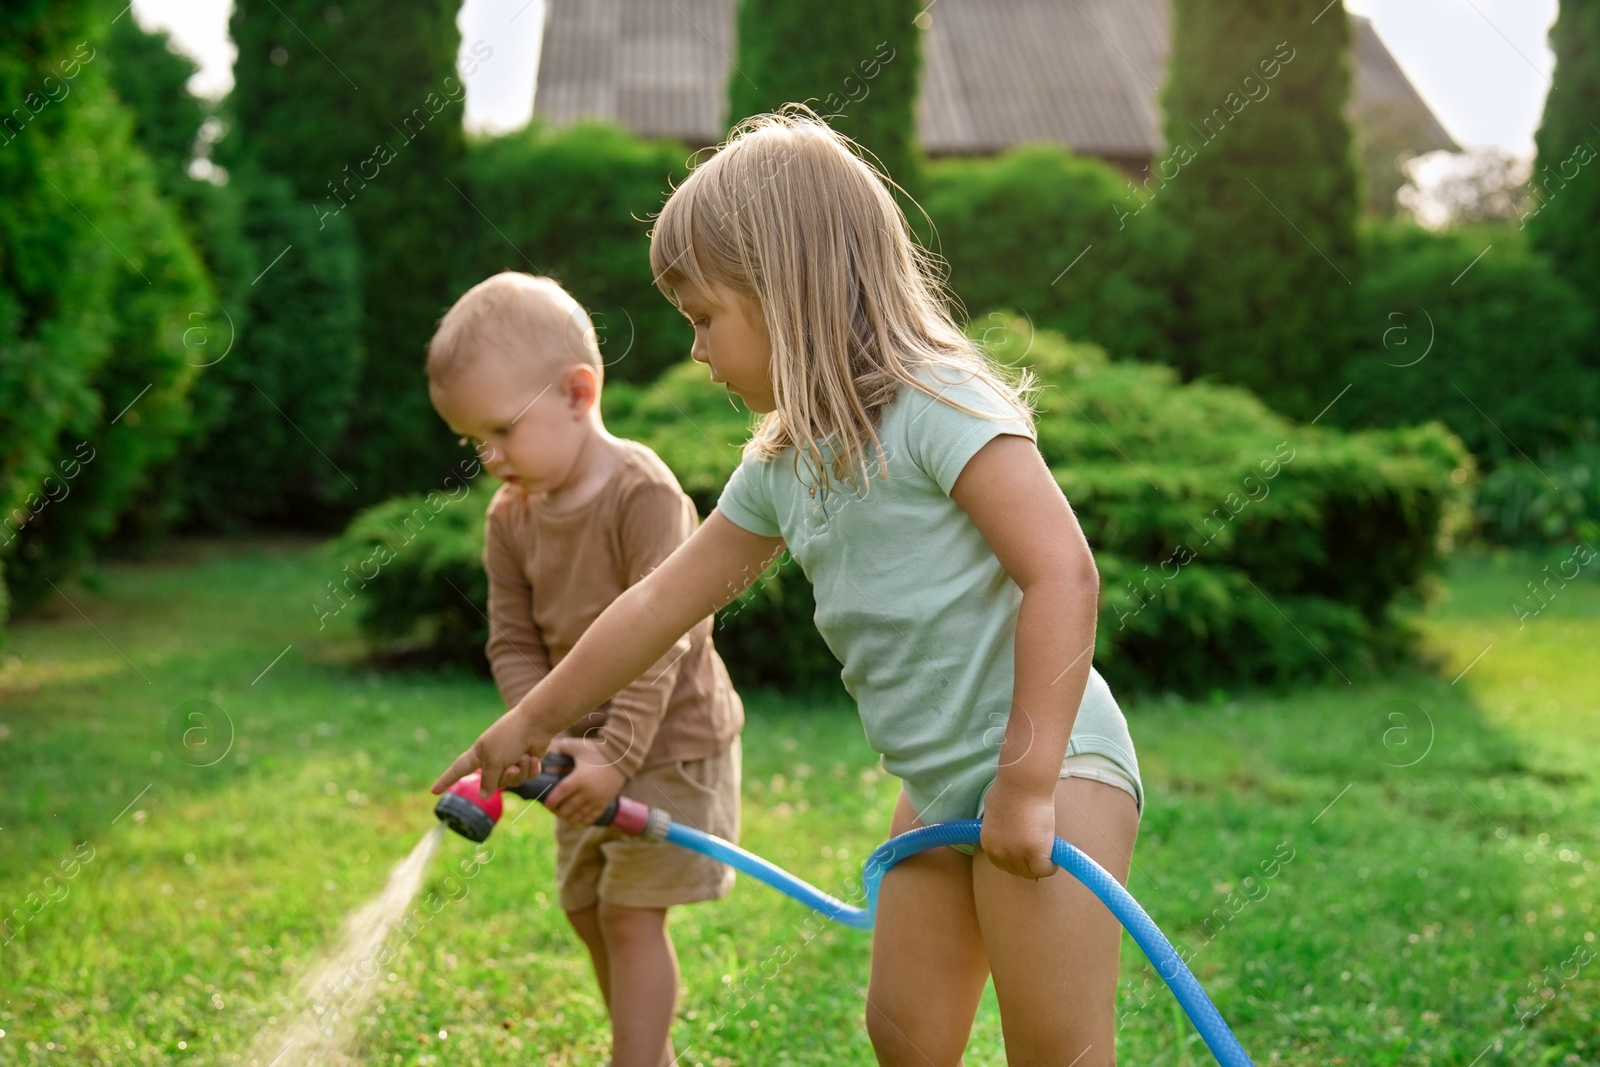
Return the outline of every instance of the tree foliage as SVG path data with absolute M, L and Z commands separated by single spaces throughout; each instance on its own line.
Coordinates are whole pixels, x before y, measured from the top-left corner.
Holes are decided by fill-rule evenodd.
M 362 337 L 365 356 L 349 433 L 331 456 L 351 477 L 350 502 L 369 502 L 429 484 L 454 457 L 455 443 L 429 407 L 423 368 L 427 340 L 451 300 L 450 284 L 467 226 L 489 226 L 462 198 L 464 80 L 479 63 L 493 61 L 493 45 L 475 42 L 472 67 L 457 71 L 459 1 L 437 0 L 398 6 L 377 0 L 352 0 L 333 6 L 314 0 L 238 0 L 230 23 L 238 54 L 234 108 L 245 152 L 267 173 L 283 176 L 319 228 L 342 216 L 352 223 L 362 256 Z
M 808 0 L 740 0 L 736 22 L 737 49 L 728 85 L 730 126 L 754 114 L 771 111 L 788 102 L 807 103 L 835 127 L 875 154 L 891 177 L 908 188 L 915 184 L 915 109 L 920 73 L 920 32 L 914 22 L 921 6 L 913 0 L 870 0 L 849 4 L 831 4 Z
M 1600 231 L 1600 130 L 1595 129 L 1600 110 L 1600 4 L 1569 2 L 1562 4 L 1550 37 L 1556 56 L 1553 86 L 1547 99 L 1542 123 L 1536 137 L 1538 152 L 1533 182 L 1539 204 L 1527 223 L 1536 246 L 1553 258 L 1559 272 L 1591 300 L 1600 290 L 1600 248 L 1596 247 L 1595 234 Z
M 928 242 L 949 264 L 949 286 L 967 309 L 1011 306 L 1040 326 L 1101 345 L 1117 357 L 1165 361 L 1170 358 L 1171 302 L 1162 286 L 1171 269 L 1172 244 L 1169 229 L 1152 218 L 1126 218 L 1141 207 L 1125 176 L 1102 160 L 1079 157 L 1056 145 L 1032 144 L 989 158 L 958 158 L 933 161 L 924 170 L 922 204 L 935 227 Z
M 1503 228 L 1486 226 L 1434 234 L 1413 226 L 1373 225 L 1365 235 L 1355 319 L 1356 337 L 1338 380 L 1349 388 L 1328 411 L 1328 421 L 1347 426 L 1402 426 L 1437 420 L 1451 428 L 1480 460 L 1490 464 L 1535 455 L 1571 440 L 1600 408 L 1600 369 L 1592 360 L 1595 311 L 1544 259 Z
M 473 146 L 468 161 L 469 196 L 497 226 L 478 231 L 466 266 L 454 289 L 460 293 L 487 276 L 507 269 L 553 276 L 588 309 L 608 381 L 646 382 L 685 356 L 693 335 L 680 313 L 655 288 L 649 260 L 649 218 L 659 211 L 673 183 L 687 175 L 688 148 L 673 141 L 642 141 L 613 126 L 586 123 L 555 130 L 537 121 L 526 128 Z M 571 343 L 583 341 L 575 330 Z
M 1358 204 L 1356 168 L 1344 107 L 1349 93 L 1349 26 L 1338 5 L 1312 23 L 1299 6 L 1245 0 L 1175 0 L 1169 82 L 1164 97 L 1167 152 L 1139 182 L 1182 241 L 1181 267 L 1173 281 L 1179 365 L 1186 376 L 1208 375 L 1248 386 L 1282 412 L 1309 418 L 1332 398 L 1329 388 L 1346 347 L 1357 263 L 1356 219 Z
M 108 537 L 154 467 L 171 457 L 189 424 L 188 392 L 195 374 L 182 356 L 187 314 L 213 302 L 208 279 L 173 206 L 162 197 L 157 169 L 134 141 L 134 122 L 108 82 L 107 37 L 114 15 L 104 3 L 44 4 L 9 5 L 0 22 L 8 46 L 0 51 L 0 95 L 21 104 L 6 116 L 0 160 L 0 262 L 0 409 L 20 415 L 0 422 L 0 476 L 8 588 L 23 606 L 48 594 L 52 583 L 72 573 Z

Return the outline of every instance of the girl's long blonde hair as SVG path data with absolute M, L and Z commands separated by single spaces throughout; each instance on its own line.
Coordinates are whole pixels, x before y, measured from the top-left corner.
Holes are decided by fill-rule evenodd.
M 938 398 L 936 388 L 915 371 L 946 370 L 987 383 L 1014 414 L 1031 419 L 1033 379 L 1025 372 L 1013 380 L 961 331 L 948 311 L 938 258 L 913 242 L 905 216 L 889 190 L 887 177 L 856 153 L 854 144 L 800 105 L 788 105 L 777 113 L 751 117 L 734 129 L 727 142 L 671 193 L 651 232 L 651 263 L 657 286 L 675 303 L 677 291 L 711 297 L 710 283 L 718 283 L 759 303 L 771 341 L 771 376 L 776 409 L 761 419 L 744 453 L 765 459 L 795 445 L 796 472 L 825 495 L 834 480 L 854 482 L 863 494 L 871 482 L 870 455 L 877 454 L 879 471 L 887 471 L 876 427 L 879 415 L 904 384 Z M 832 463 L 824 463 L 823 440 L 832 446 Z

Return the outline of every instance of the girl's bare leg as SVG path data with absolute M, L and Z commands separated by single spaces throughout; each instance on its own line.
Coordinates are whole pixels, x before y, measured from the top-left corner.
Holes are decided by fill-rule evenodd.
M 1010 1067 L 1114 1067 L 1115 1004 L 1121 925 L 1088 889 L 1064 870 L 1036 882 L 1010 875 L 993 866 L 979 851 L 972 864 L 972 886 L 982 938 L 994 979 Z M 1065 778 L 1055 783 L 1056 834 L 1079 848 L 1125 885 L 1138 828 L 1138 814 L 1133 798 L 1116 787 L 1083 778 Z
M 867 1028 L 879 1063 L 885 1067 L 952 1067 L 959 1065 L 988 973 L 974 901 L 973 860 L 953 849 L 942 847 L 913 856 L 891 868 L 883 880 L 878 903 L 866 1013 Z M 903 792 L 892 820 L 893 836 L 922 825 Z

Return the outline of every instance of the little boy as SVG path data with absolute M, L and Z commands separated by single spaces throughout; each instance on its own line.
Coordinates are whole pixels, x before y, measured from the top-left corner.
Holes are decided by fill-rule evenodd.
M 490 585 L 488 659 L 505 704 L 511 708 L 560 660 L 607 605 L 660 564 L 698 525 L 694 508 L 667 467 L 646 446 L 608 434 L 598 409 L 604 371 L 587 313 L 554 281 L 507 271 L 472 287 L 444 316 L 429 346 L 427 369 L 432 405 L 502 484 L 488 506 L 484 563 Z M 709 617 L 642 676 L 550 747 L 574 756 L 578 765 L 548 799 L 555 814 L 560 905 L 589 952 L 612 1021 L 613 1067 L 668 1067 L 675 1059 L 669 1035 L 679 971 L 665 921 L 668 906 L 723 897 L 733 886 L 733 870 L 691 851 L 640 840 L 591 824 L 619 792 L 664 809 L 676 820 L 733 841 L 738 835 L 742 704 L 712 643 Z

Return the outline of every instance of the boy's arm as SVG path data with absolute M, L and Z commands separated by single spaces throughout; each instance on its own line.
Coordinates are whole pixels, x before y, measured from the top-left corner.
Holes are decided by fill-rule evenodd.
M 494 679 L 507 707 L 514 707 L 551 669 L 550 657 L 532 618 L 533 591 L 521 564 L 522 556 L 507 508 L 514 500 L 497 497 L 490 505 L 486 519 L 483 563 L 488 581 L 488 614 L 489 636 L 485 649 Z
M 678 638 L 665 654 L 612 698 L 606 723 L 599 736 L 600 755 L 626 779 L 634 777 L 653 744 L 692 642 L 692 629 Z M 693 508 L 679 490 L 666 484 L 653 483 L 636 490 L 625 503 L 619 530 L 627 586 L 637 585 L 693 534 L 696 524 Z
M 432 792 L 440 793 L 475 769 L 482 769 L 481 790 L 486 792 L 516 784 L 536 770 L 538 760 L 556 734 L 615 694 L 662 657 L 685 632 L 745 591 L 783 547 L 783 539 L 750 533 L 714 510 L 703 525 L 655 570 L 626 591 L 604 610 L 560 664 L 472 745 L 433 783 Z

